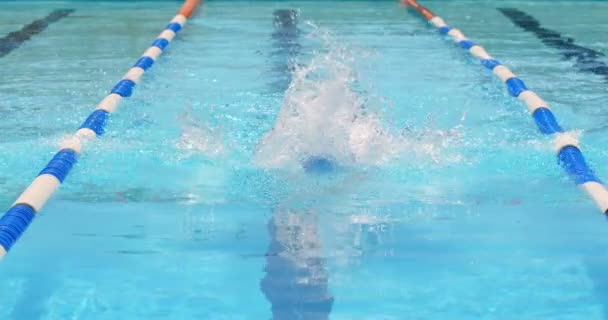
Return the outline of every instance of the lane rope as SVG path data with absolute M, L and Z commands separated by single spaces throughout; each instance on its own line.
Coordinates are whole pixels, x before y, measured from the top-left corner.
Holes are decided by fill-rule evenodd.
M 4 257 L 11 248 L 21 236 L 47 201 L 63 182 L 76 162 L 86 143 L 90 142 L 104 133 L 104 128 L 110 113 L 115 112 L 122 99 L 131 96 L 134 88 L 145 72 L 150 68 L 181 29 L 199 5 L 202 0 L 186 0 L 175 16 L 152 44 L 98 105 L 96 109 L 87 117 L 76 133 L 61 142 L 60 149 L 34 180 L 22 193 L 8 210 L 0 219 L 0 258 Z
M 490 55 L 483 47 L 469 39 L 459 30 L 449 25 L 441 18 L 415 0 L 402 0 L 402 3 L 413 8 L 442 34 L 450 36 L 458 45 L 480 60 L 481 64 L 494 73 L 505 84 L 510 95 L 522 101 L 526 105 L 538 128 L 543 134 L 553 136 L 553 143 L 557 156 L 558 162 L 577 185 L 581 187 L 605 215 L 608 215 L 608 191 L 603 183 L 588 165 L 580 149 L 576 131 L 564 131 L 551 110 L 548 104 L 533 91 L 529 89 L 523 81 L 515 75 L 512 71 Z

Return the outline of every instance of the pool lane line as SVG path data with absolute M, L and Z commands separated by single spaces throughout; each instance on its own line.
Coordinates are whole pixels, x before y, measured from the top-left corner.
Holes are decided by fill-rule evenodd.
M 498 61 L 488 54 L 484 48 L 469 39 L 459 30 L 450 26 L 440 17 L 436 15 L 415 0 L 402 0 L 401 2 L 413 8 L 438 29 L 441 34 L 447 34 L 464 49 L 480 60 L 482 65 L 489 69 L 505 83 L 510 95 L 517 98 L 525 103 L 540 131 L 546 135 L 554 136 L 554 148 L 557 154 L 558 162 L 577 185 L 581 187 L 605 215 L 608 215 L 608 191 L 605 186 L 588 165 L 579 147 L 579 142 L 575 133 L 564 131 L 558 123 L 547 103 L 534 92 L 528 89 L 524 82 Z
M 565 37 L 557 31 L 544 28 L 536 18 L 527 13 L 515 8 L 498 8 L 499 11 L 513 22 L 517 26 L 528 32 L 533 33 L 541 42 L 547 46 L 558 50 L 565 60 L 576 60 L 575 66 L 578 70 L 602 76 L 608 81 L 608 64 L 597 59 L 605 56 L 603 53 L 586 47 L 575 44 L 575 40 L 570 37 Z
M 270 238 L 268 249 L 265 255 L 266 263 L 264 269 L 265 275 L 260 282 L 260 287 L 266 298 L 271 303 L 272 320 L 288 320 L 297 319 L 326 320 L 330 318 L 330 314 L 333 307 L 334 299 L 328 289 L 328 275 L 325 265 L 324 259 L 321 255 L 322 247 L 319 232 L 319 214 L 302 210 L 292 210 L 284 208 L 277 208 L 270 219 L 267 225 Z
M 300 31 L 297 26 L 297 21 L 292 20 L 298 18 L 290 16 L 298 13 L 293 10 L 287 9 L 280 9 L 273 12 L 273 17 L 274 31 L 271 36 L 273 43 L 273 50 L 271 53 L 272 60 L 275 62 L 272 71 L 272 77 L 279 78 L 269 85 L 273 92 L 285 93 L 289 86 L 295 66 L 295 60 L 300 53 L 301 47 L 299 40 Z
M 332 310 L 334 299 L 328 289 L 328 276 L 323 258 L 319 256 L 322 246 L 319 234 L 319 222 L 316 214 L 300 210 L 279 207 L 274 210 L 267 225 L 270 242 L 265 256 L 266 264 L 264 268 L 265 275 L 260 282 L 260 288 L 271 305 L 272 319 L 277 320 L 307 319 L 312 320 L 327 320 Z M 273 54 L 278 53 L 274 60 L 276 73 L 271 74 L 278 76 L 280 80 L 271 84 L 273 91 L 284 93 L 291 81 L 292 75 L 301 47 L 299 39 L 300 31 L 297 25 L 298 21 L 296 10 L 282 9 L 273 12 L 273 22 L 275 30 L 272 34 L 273 46 L 276 50 Z
M 75 11 L 74 9 L 59 9 L 53 11 L 43 18 L 34 21 L 26 25 L 20 30 L 8 33 L 8 34 L 0 39 L 0 58 L 5 56 L 20 46 L 25 42 L 31 39 L 31 37 L 44 31 L 49 25 L 66 17 Z
M 202 0 L 186 0 L 176 15 L 134 65 L 111 90 L 84 122 L 74 135 L 63 140 L 59 150 L 47 165 L 23 192 L 4 215 L 0 219 L 0 259 L 6 254 L 25 231 L 39 211 L 64 180 L 77 161 L 78 156 L 82 151 L 82 146 L 103 134 L 108 115 L 116 110 L 121 100 L 131 96 L 134 88 L 146 70 L 149 69 L 176 35 L 180 31 Z

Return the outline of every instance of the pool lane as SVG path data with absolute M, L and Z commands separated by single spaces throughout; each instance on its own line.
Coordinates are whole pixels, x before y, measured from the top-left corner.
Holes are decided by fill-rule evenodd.
M 35 35 L 40 33 L 47 29 L 50 24 L 57 22 L 68 16 L 76 10 L 73 9 L 57 9 L 48 14 L 46 17 L 34 21 L 26 25 L 21 29 L 17 31 L 11 32 L 4 37 L 0 39 L 0 58 L 7 55 L 19 47 L 25 42 L 31 39 Z
M 479 60 L 483 66 L 490 70 L 506 85 L 508 92 L 511 96 L 520 100 L 525 104 L 536 123 L 537 127 L 541 133 L 553 137 L 553 148 L 556 152 L 558 162 L 567 174 L 580 188 L 586 192 L 589 198 L 593 200 L 604 215 L 608 217 L 608 189 L 587 163 L 579 146 L 578 135 L 575 131 L 566 131 L 562 129 L 547 102 L 542 99 L 508 68 L 493 57 L 480 45 L 467 38 L 460 30 L 447 24 L 442 18 L 414 0 L 402 0 L 403 4 L 413 8 L 442 34 L 449 36 L 463 49 Z
M 143 75 L 154 63 L 185 24 L 199 4 L 201 0 L 186 0 L 175 16 L 144 53 L 98 105 L 76 132 L 71 136 L 65 137 L 61 142 L 59 150 L 54 156 L 0 219 L 0 258 L 4 257 L 30 225 L 35 217 L 50 198 L 63 182 L 74 166 L 85 144 L 102 135 L 110 113 L 115 111 L 123 98 L 130 97 L 135 86 L 140 80 Z M 51 19 L 55 19 L 61 15 L 53 15 Z
M 533 34 L 547 46 L 558 50 L 564 59 L 575 61 L 574 67 L 583 72 L 591 73 L 602 77 L 608 82 L 608 65 L 599 59 L 606 56 L 601 52 L 576 44 L 573 38 L 564 36 L 560 33 L 556 31 L 544 28 L 539 21 L 533 16 L 517 8 L 499 8 L 498 10 L 516 25 L 524 30 Z

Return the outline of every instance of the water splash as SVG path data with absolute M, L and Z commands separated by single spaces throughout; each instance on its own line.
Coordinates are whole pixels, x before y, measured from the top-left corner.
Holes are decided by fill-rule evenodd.
M 304 168 L 310 159 L 327 159 L 342 166 L 348 166 L 357 164 L 380 165 L 397 159 L 406 154 L 410 157 L 422 157 L 437 162 L 443 161 L 440 154 L 446 147 L 458 141 L 458 128 L 447 130 L 426 129 L 421 131 L 403 130 L 385 125 L 371 99 L 356 90 L 358 85 L 356 73 L 353 68 L 355 57 L 365 55 L 340 43 L 328 32 L 309 23 L 313 30 L 308 37 L 323 43 L 323 50 L 315 54 L 309 64 L 296 66 L 273 129 L 265 134 L 258 146 L 254 161 L 261 167 L 270 168 Z
M 226 152 L 226 148 L 223 142 L 224 138 L 220 127 L 214 127 L 197 118 L 192 114 L 192 110 L 188 109 L 178 117 L 178 120 L 181 125 L 181 134 L 179 140 L 176 144 L 177 149 L 183 152 L 182 157 L 187 157 L 194 154 L 202 154 L 208 157 L 216 158 L 225 154 Z

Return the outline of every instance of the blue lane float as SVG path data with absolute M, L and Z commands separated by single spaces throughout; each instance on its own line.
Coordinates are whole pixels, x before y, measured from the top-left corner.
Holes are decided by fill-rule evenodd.
M 518 97 L 521 93 L 528 90 L 528 89 L 525 84 L 521 79 L 514 77 L 513 78 L 509 78 L 506 82 L 507 88 L 510 95 L 514 97 Z
M 127 79 L 122 79 L 115 85 L 111 91 L 111 93 L 115 93 L 121 96 L 122 97 L 130 97 L 136 84 L 133 80 Z
M 486 67 L 487 69 L 492 70 L 497 66 L 500 65 L 500 62 L 494 59 L 482 59 L 481 61 L 482 65 Z
M 200 0 L 186 0 L 177 14 L 133 66 L 113 88 L 110 93 L 104 98 L 73 135 L 62 140 L 60 149 L 27 188 L 21 194 L 11 207 L 0 219 L 0 258 L 6 254 L 25 231 L 35 216 L 42 208 L 58 187 L 63 183 L 76 162 L 84 144 L 102 135 L 110 113 L 114 112 L 122 99 L 131 96 L 134 88 L 142 76 L 152 65 L 175 36 L 177 32 L 181 30 L 190 16 L 200 3 Z
M 142 57 L 132 66 L 134 67 L 138 67 L 144 70 L 145 71 L 149 69 L 154 64 L 154 60 L 152 58 L 145 56 L 143 57 Z
M 550 135 L 557 133 L 563 132 L 563 130 L 557 121 L 550 109 L 544 107 L 540 107 L 533 112 L 533 117 L 539 129 L 543 134 Z
M 176 33 L 180 31 L 182 27 L 181 24 L 177 23 L 171 23 L 167 25 L 166 29 L 172 30 L 175 34 Z
M 559 162 L 572 179 L 574 180 L 577 185 L 581 185 L 588 182 L 601 182 L 595 175 L 593 171 L 589 167 L 586 162 L 581 151 L 577 147 L 569 145 L 569 146 L 564 147 L 558 152 L 558 156 Z
M 452 28 L 449 26 L 444 26 L 440 28 L 439 27 L 439 32 L 443 34 L 448 34 L 448 33 Z
M 33 220 L 35 216 L 35 211 L 31 206 L 24 204 L 17 204 L 8 210 L 4 216 L 0 220 L 0 246 L 6 249 L 10 249 L 21 235 L 22 235 Z
M 100 136 L 105 132 L 104 128 L 106 123 L 109 116 L 109 112 L 105 110 L 96 110 L 89 115 L 89 116 L 81 126 L 80 128 L 87 128 L 95 132 L 96 136 Z
M 55 177 L 61 183 L 63 183 L 65 179 L 77 161 L 77 155 L 75 151 L 71 149 L 63 149 L 56 153 L 54 157 L 50 161 L 47 165 L 39 174 L 40 175 L 49 174 Z
M 576 132 L 565 132 L 560 125 L 546 102 L 539 97 L 536 93 L 529 89 L 523 81 L 517 77 L 510 70 L 495 59 L 481 46 L 471 41 L 459 30 L 450 26 L 440 17 L 436 15 L 415 0 L 402 0 L 403 3 L 409 5 L 438 29 L 440 33 L 448 35 L 458 44 L 472 55 L 480 60 L 481 64 L 494 73 L 505 84 L 510 95 L 517 98 L 525 103 L 540 131 L 544 134 L 554 136 L 554 147 L 557 153 L 558 162 L 575 183 L 581 187 L 596 204 L 602 212 L 608 215 L 608 190 L 587 164 L 582 153 L 579 148 L 579 143 Z M 502 12 L 510 15 L 514 11 Z
M 472 41 L 468 40 L 463 40 L 459 42 L 459 44 L 463 49 L 467 49 L 467 50 L 471 48 L 474 44 Z
M 155 46 L 163 50 L 168 46 L 169 42 L 167 39 L 159 38 L 160 39 L 156 39 L 152 44 L 152 46 Z

